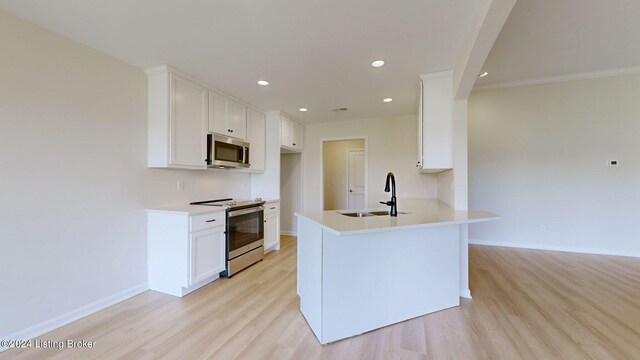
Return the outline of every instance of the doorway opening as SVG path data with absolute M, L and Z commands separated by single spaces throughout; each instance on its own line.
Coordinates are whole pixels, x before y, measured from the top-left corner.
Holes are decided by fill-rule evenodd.
M 351 138 L 347 139 L 323 140 L 322 164 L 323 198 L 323 210 L 361 209 L 366 208 L 368 199 L 367 192 L 367 149 L 366 138 Z
M 279 233 L 283 235 L 297 236 L 297 221 L 294 214 L 302 210 L 302 153 L 281 153 L 280 158 L 280 217 L 280 229 Z

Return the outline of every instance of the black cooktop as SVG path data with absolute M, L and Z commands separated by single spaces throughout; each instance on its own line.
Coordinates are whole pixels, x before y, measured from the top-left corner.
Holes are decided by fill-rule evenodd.
M 257 198 L 254 200 L 235 200 L 231 198 L 225 198 L 223 199 L 209 200 L 193 202 L 189 205 L 213 206 L 226 207 L 227 209 L 234 210 L 242 209 L 260 206 L 266 204 L 261 198 Z

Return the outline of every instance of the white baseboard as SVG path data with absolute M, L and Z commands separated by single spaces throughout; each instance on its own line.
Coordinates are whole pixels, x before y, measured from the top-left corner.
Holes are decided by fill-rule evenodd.
M 297 231 L 285 231 L 281 230 L 280 233 L 282 235 L 292 236 L 296 236 L 297 238 Z
M 608 249 L 574 247 L 552 245 L 525 243 L 521 243 L 503 242 L 473 239 L 469 239 L 469 244 L 485 246 L 492 246 L 516 248 L 553 251 L 567 252 L 589 254 L 631 257 L 640 258 L 640 252 L 612 250 Z
M 77 309 L 25 329 L 6 336 L 0 336 L 0 339 L 23 340 L 28 340 L 33 339 L 68 324 L 133 297 L 149 289 L 146 282 L 139 285 L 81 307 Z M 8 349 L 0 347 L 0 352 Z
M 460 289 L 460 297 L 468 299 L 472 299 L 471 293 L 470 289 L 466 288 L 468 289 Z

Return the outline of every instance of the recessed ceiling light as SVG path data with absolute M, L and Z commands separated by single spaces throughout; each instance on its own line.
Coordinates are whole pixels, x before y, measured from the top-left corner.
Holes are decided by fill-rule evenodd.
M 484 77 L 488 75 L 488 71 L 487 73 L 486 71 L 477 76 L 481 78 Z
M 269 85 L 269 82 L 265 80 L 259 80 L 257 83 L 262 86 L 266 86 Z
M 382 100 L 384 101 L 382 102 L 388 103 L 393 101 L 393 99 L 391 98 L 386 98 Z
M 302 107 L 304 108 L 300 108 L 299 111 L 303 112 L 307 112 L 308 110 L 309 109 Z
M 371 63 L 371 66 L 376 68 L 381 67 L 385 65 L 385 61 L 383 60 L 376 60 Z

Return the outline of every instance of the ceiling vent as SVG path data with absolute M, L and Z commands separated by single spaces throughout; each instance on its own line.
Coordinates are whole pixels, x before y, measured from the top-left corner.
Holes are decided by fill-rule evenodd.
M 344 112 L 348 110 L 348 108 L 346 107 L 339 107 L 331 109 L 333 112 Z

